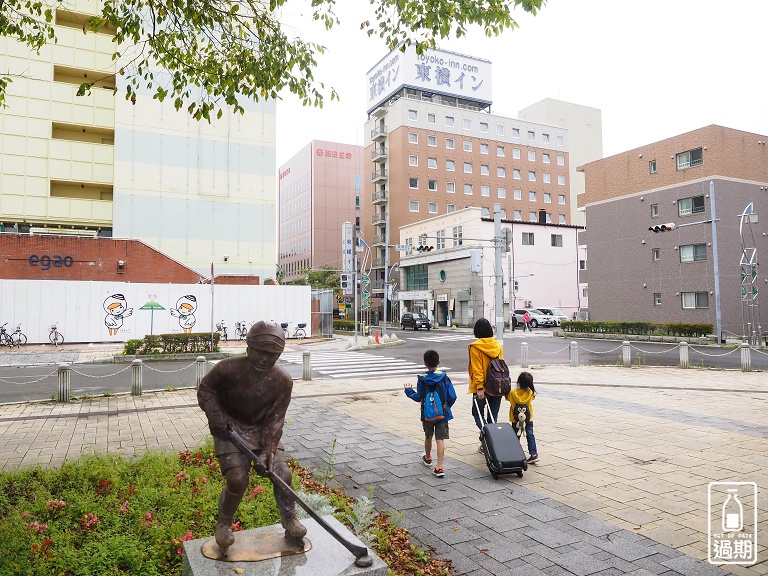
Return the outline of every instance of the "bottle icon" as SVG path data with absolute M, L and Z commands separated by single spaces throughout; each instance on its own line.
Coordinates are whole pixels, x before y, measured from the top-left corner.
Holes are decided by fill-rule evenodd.
M 738 489 L 728 489 L 728 495 L 723 505 L 722 522 L 722 527 L 724 532 L 737 532 L 743 530 L 743 507 L 738 498 Z

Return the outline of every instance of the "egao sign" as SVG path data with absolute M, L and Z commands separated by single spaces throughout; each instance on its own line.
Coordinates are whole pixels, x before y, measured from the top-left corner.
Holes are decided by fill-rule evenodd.
M 71 267 L 74 262 L 73 258 L 70 256 L 64 256 L 56 255 L 52 256 L 44 255 L 40 256 L 32 253 L 29 258 L 29 265 L 35 267 L 39 266 L 44 270 L 48 270 L 52 267 Z

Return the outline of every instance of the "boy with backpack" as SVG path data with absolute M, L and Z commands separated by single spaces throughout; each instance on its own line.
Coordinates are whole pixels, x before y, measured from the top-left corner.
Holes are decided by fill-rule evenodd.
M 437 463 L 433 470 L 433 474 L 440 478 L 444 477 L 443 462 L 445 450 L 445 442 L 449 437 L 449 430 L 448 421 L 453 418 L 451 408 L 457 398 L 453 384 L 447 374 L 437 370 L 439 363 L 439 354 L 433 350 L 427 350 L 424 354 L 424 362 L 427 372 L 417 375 L 417 387 L 415 391 L 411 383 L 404 384 L 404 393 L 413 400 L 421 403 L 421 419 L 425 435 L 424 448 L 424 454 L 420 459 L 425 466 L 432 467 L 433 461 L 431 454 L 433 435 L 436 439 L 437 451 Z

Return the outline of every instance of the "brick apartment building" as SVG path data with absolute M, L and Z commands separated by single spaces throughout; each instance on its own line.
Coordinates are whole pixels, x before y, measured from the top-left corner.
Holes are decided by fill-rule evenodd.
M 757 306 L 759 293 L 768 289 L 768 279 L 759 274 L 755 257 L 768 253 L 768 238 L 758 217 L 768 218 L 768 136 L 712 125 L 586 164 L 578 169 L 585 173 L 586 187 L 580 203 L 586 209 L 587 229 L 584 233 L 589 255 L 588 270 L 580 270 L 580 282 L 589 282 L 589 315 L 591 320 L 636 320 L 717 324 L 717 295 L 724 336 L 742 335 L 759 327 L 768 327 L 768 314 Z M 676 225 L 672 231 L 655 233 L 648 228 L 669 223 Z M 751 203 L 754 216 L 740 217 Z M 715 209 L 715 227 L 711 224 L 713 204 Z M 714 203 L 710 193 L 710 182 L 714 187 Z

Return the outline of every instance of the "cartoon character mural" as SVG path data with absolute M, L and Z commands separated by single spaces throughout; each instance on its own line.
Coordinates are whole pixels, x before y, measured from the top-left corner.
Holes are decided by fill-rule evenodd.
M 107 313 L 104 323 L 108 330 L 110 335 L 115 336 L 123 324 L 123 319 L 132 315 L 133 309 L 127 307 L 127 303 L 124 294 L 113 294 L 106 299 L 103 304 L 103 308 Z
M 196 297 L 193 295 L 187 295 L 180 297 L 176 304 L 176 308 L 171 308 L 170 310 L 171 316 L 179 318 L 179 324 L 184 333 L 191 333 L 196 321 L 194 314 L 197 306 L 196 301 Z

